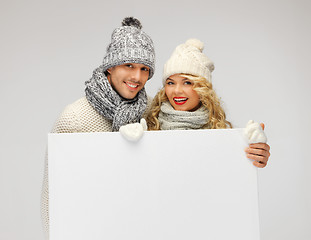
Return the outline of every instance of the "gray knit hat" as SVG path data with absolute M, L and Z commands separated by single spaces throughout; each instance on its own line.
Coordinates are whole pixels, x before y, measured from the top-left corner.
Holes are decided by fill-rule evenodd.
M 103 70 L 105 71 L 110 68 L 119 65 L 126 63 L 138 63 L 146 65 L 150 68 L 149 79 L 153 76 L 155 67 L 155 54 L 153 42 L 151 38 L 147 34 L 141 30 L 142 26 L 139 20 L 132 17 L 126 17 L 122 22 L 122 26 L 114 30 L 111 36 L 111 42 L 108 46 L 106 55 L 103 61 Z
M 178 45 L 169 59 L 164 65 L 163 78 L 163 84 L 165 84 L 166 79 L 171 76 L 175 74 L 190 74 L 196 76 L 204 77 L 207 81 L 211 81 L 211 73 L 214 69 L 214 63 L 203 53 L 204 45 L 200 40 L 196 39 L 188 39 L 185 43 Z

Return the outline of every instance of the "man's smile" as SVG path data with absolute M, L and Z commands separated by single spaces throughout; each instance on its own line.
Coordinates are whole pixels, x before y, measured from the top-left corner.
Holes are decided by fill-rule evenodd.
M 137 84 L 130 82 L 125 82 L 126 86 L 130 89 L 132 90 L 136 90 L 138 88 L 139 84 Z

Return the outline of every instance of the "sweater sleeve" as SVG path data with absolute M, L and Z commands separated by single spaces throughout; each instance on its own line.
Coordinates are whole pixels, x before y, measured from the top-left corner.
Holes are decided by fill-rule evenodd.
M 52 128 L 52 133 L 71 133 L 80 132 L 79 119 L 72 104 L 70 105 L 68 105 L 61 114 L 60 116 L 55 123 L 53 129 Z
M 44 173 L 42 189 L 41 198 L 41 216 L 44 234 L 45 239 L 49 239 L 49 198 L 48 179 L 48 154 L 46 150 L 44 168 Z
M 52 130 L 52 133 L 70 133 L 79 132 L 79 120 L 75 113 L 75 112 L 71 105 L 68 105 L 61 114 L 60 116 L 55 123 Z M 49 195 L 48 172 L 48 152 L 47 150 L 45 156 L 44 171 L 44 175 L 42 188 L 41 199 L 41 215 L 45 239 L 49 239 Z

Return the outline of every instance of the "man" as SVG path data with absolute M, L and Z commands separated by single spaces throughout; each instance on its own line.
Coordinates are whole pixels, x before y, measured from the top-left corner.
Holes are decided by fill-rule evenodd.
M 144 85 L 154 74 L 155 62 L 155 57 L 154 46 L 152 40 L 146 33 L 141 30 L 142 26 L 137 19 L 130 17 L 124 19 L 121 27 L 115 29 L 112 34 L 110 43 L 107 48 L 107 52 L 101 66 L 94 70 L 93 74 L 90 80 L 86 81 L 86 87 L 85 92 L 86 96 L 67 106 L 59 118 L 56 122 L 52 131 L 54 133 L 98 132 L 105 132 L 118 131 L 120 127 L 129 123 L 139 122 L 147 108 L 148 101 Z M 48 160 L 46 156 L 45 170 L 42 195 L 41 208 L 42 218 L 44 222 L 46 235 L 48 238 L 49 228 L 48 202 L 49 198 L 48 191 Z

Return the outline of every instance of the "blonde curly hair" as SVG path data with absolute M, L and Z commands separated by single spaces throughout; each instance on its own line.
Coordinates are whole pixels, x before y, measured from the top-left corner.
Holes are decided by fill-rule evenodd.
M 196 91 L 200 98 L 201 103 L 208 109 L 209 113 L 209 118 L 206 124 L 201 128 L 206 129 L 219 129 L 232 128 L 232 124 L 226 120 L 226 115 L 221 105 L 220 100 L 213 89 L 211 82 L 207 81 L 204 77 L 200 77 L 187 74 L 180 74 L 181 77 L 184 77 L 194 82 L 193 89 Z M 162 103 L 168 101 L 165 91 L 165 85 L 155 96 L 152 103 L 146 119 L 148 126 L 148 130 L 160 130 L 160 124 L 158 120 L 158 115 L 159 117 L 160 110 Z

